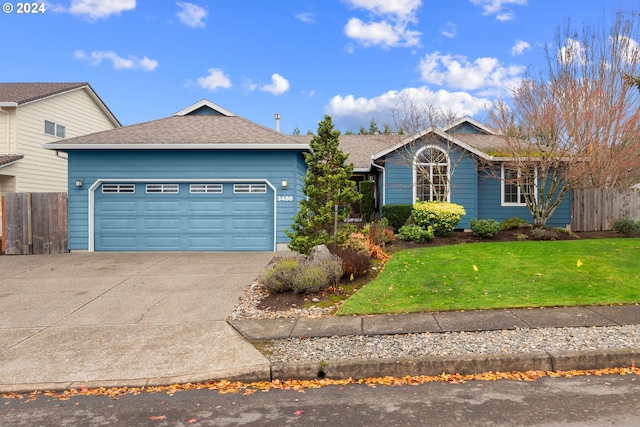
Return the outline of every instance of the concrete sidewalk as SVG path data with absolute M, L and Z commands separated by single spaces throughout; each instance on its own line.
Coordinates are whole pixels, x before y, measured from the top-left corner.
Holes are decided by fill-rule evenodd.
M 468 332 L 538 328 L 555 328 L 636 325 L 640 323 L 640 305 L 499 310 L 360 316 L 287 319 L 237 320 L 230 322 L 245 338 L 258 341 L 278 339 L 362 335 L 382 335 L 433 332 Z M 308 379 L 329 377 L 334 379 L 361 378 L 380 376 L 439 375 L 444 372 L 464 374 L 537 370 L 550 371 L 640 366 L 640 347 L 621 350 L 566 351 L 468 356 L 429 356 L 417 358 L 377 359 L 281 363 L 273 363 L 271 369 L 272 379 Z

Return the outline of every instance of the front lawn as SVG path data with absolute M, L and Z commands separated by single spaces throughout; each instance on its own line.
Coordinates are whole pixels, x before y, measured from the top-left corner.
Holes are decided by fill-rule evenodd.
M 531 241 L 464 244 L 406 250 L 395 253 L 377 277 L 345 301 L 338 310 L 337 315 L 392 313 L 532 307 L 622 304 L 640 302 L 640 238 L 613 238 L 558 241 Z

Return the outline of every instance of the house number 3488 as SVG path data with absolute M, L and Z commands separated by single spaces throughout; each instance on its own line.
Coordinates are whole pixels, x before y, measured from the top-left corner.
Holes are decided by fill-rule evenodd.
M 283 202 L 293 201 L 293 196 L 277 196 L 277 201 L 280 202 L 282 201 Z

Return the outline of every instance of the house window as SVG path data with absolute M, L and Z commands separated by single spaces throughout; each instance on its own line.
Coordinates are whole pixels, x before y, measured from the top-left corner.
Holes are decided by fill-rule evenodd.
M 190 193 L 214 193 L 219 194 L 223 193 L 223 184 L 190 184 Z
M 174 194 L 179 193 L 179 184 L 146 184 L 146 193 L 172 193 Z
M 135 184 L 102 184 L 102 193 L 135 193 Z
M 266 184 L 234 184 L 234 193 L 267 193 Z
M 502 178 L 501 182 L 502 188 L 502 206 L 526 206 L 526 194 L 532 194 L 535 190 L 535 185 L 532 185 L 533 181 L 537 178 L 537 171 L 535 168 L 531 168 L 527 171 L 502 165 Z
M 427 146 L 420 150 L 415 157 L 414 166 L 414 180 L 416 191 L 415 198 L 421 201 L 448 201 L 449 197 L 449 159 L 445 151 L 436 146 Z
M 44 129 L 45 134 L 46 134 L 62 138 L 66 138 L 66 127 L 62 125 L 49 121 L 45 120 Z

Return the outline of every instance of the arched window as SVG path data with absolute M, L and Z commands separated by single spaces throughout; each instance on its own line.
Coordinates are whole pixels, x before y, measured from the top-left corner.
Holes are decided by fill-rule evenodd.
M 426 146 L 417 152 L 414 162 L 414 169 L 415 199 L 422 201 L 449 201 L 449 158 L 446 152 L 438 146 Z

